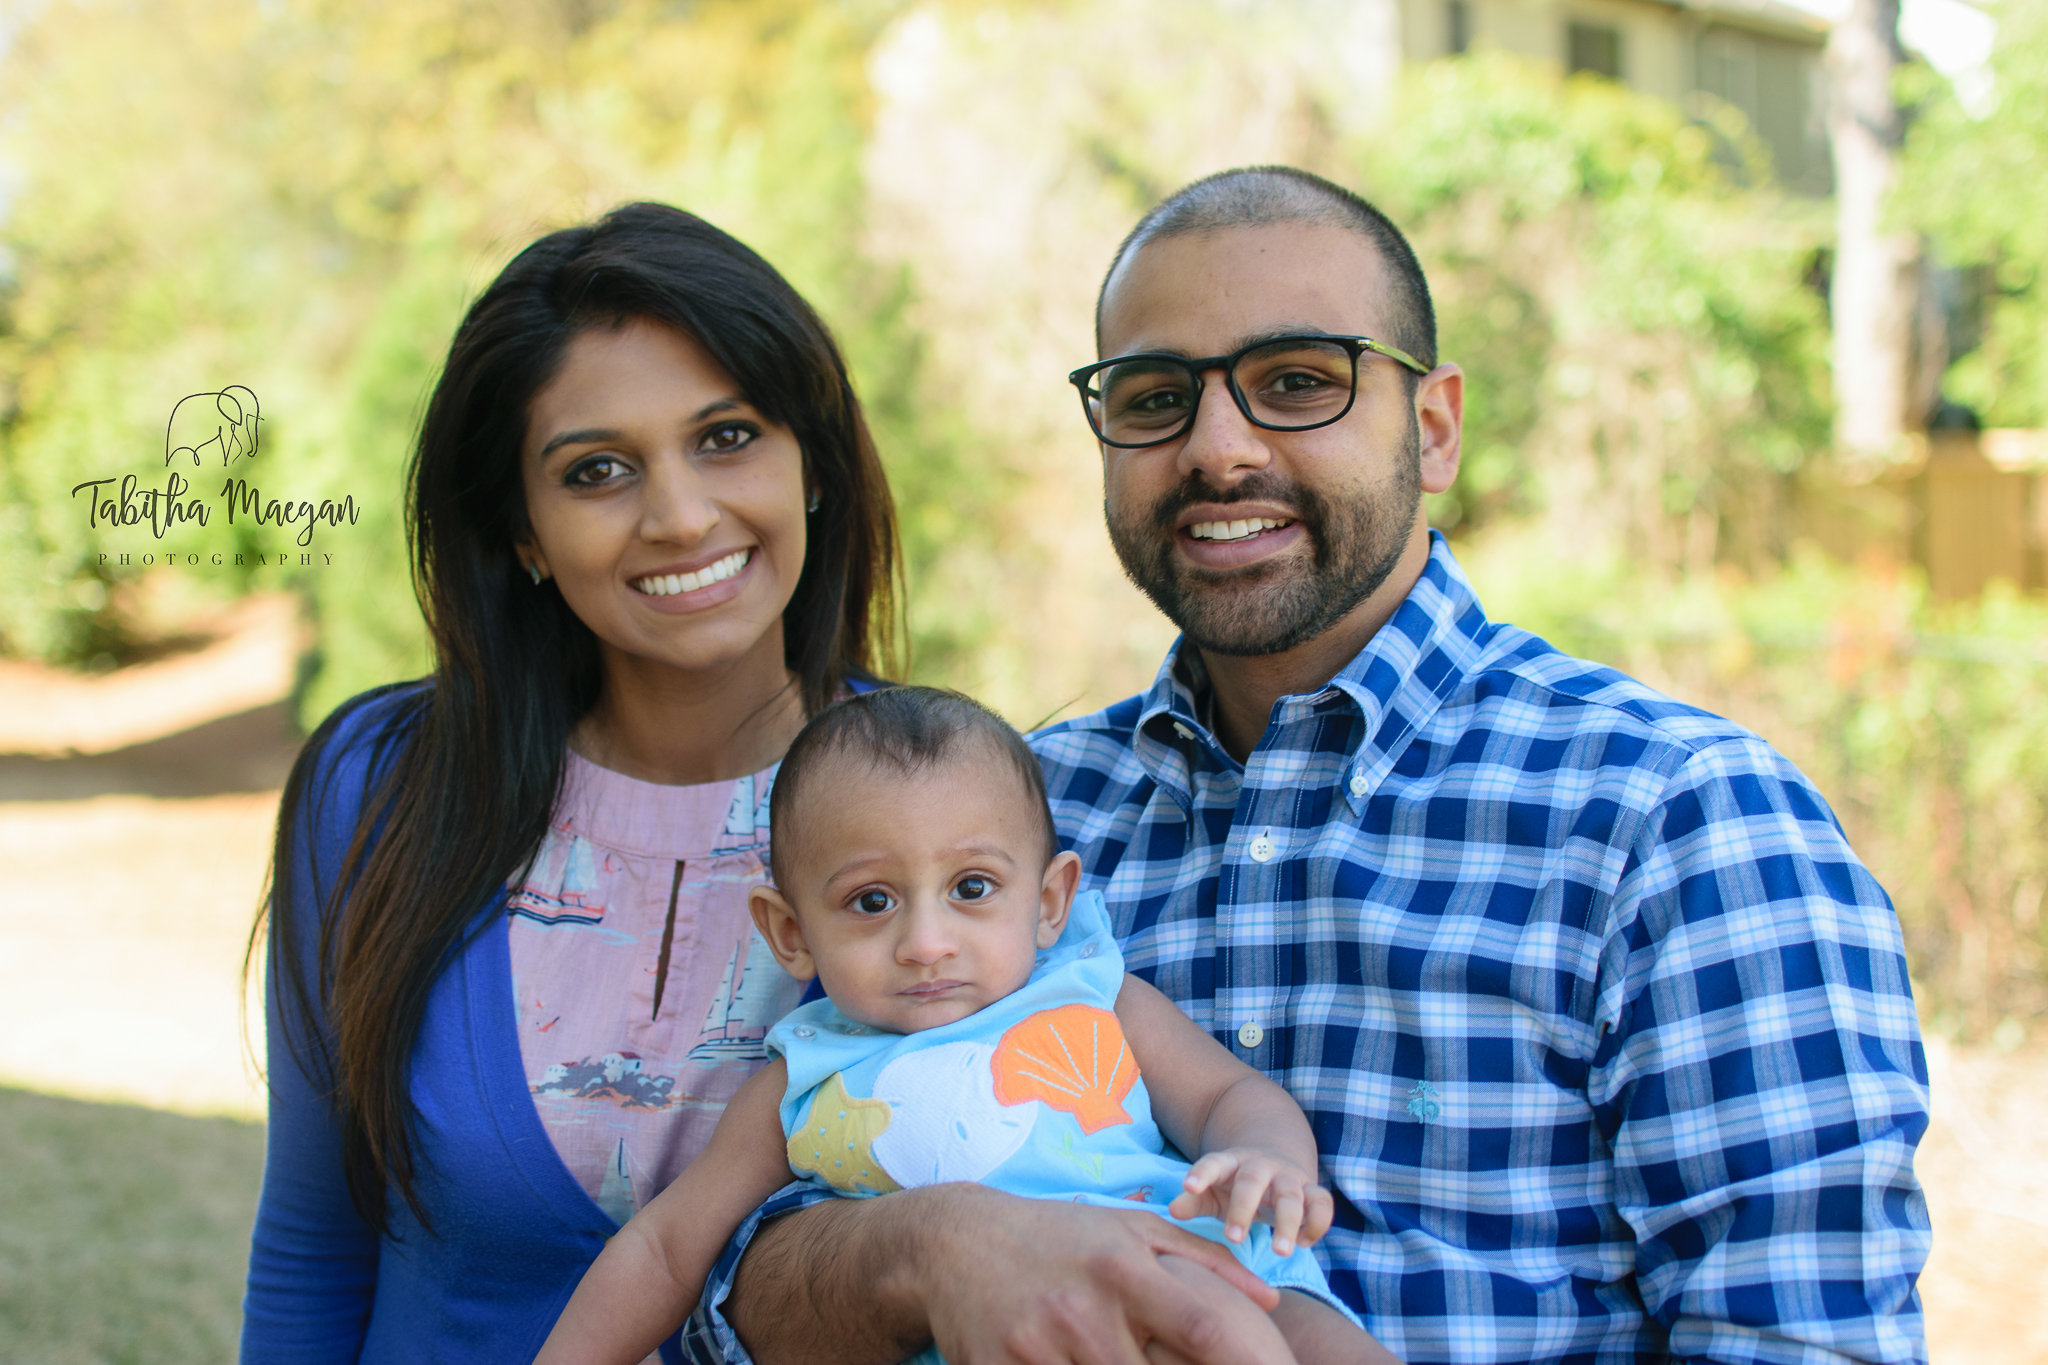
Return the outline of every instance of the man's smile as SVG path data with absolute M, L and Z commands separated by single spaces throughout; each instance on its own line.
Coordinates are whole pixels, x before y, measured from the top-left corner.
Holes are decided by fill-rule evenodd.
M 1186 528 L 1188 535 L 1196 539 L 1216 541 L 1232 541 L 1241 540 L 1264 531 L 1278 529 L 1293 524 L 1291 520 L 1282 520 L 1262 517 L 1248 519 L 1200 522 Z
M 1172 542 L 1182 563 L 1200 571 L 1225 572 L 1263 561 L 1310 539 L 1309 526 L 1297 509 L 1289 505 L 1276 489 L 1254 496 L 1225 501 L 1195 489 L 1187 489 L 1169 499 L 1155 514 L 1156 524 L 1173 529 Z

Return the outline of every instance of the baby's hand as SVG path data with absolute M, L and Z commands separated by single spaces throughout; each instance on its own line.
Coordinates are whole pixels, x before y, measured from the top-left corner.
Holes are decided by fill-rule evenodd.
M 1256 1148 L 1234 1148 L 1208 1153 L 1196 1162 L 1183 1181 L 1183 1190 L 1168 1207 L 1177 1218 L 1212 1216 L 1223 1219 L 1229 1241 L 1242 1242 L 1253 1219 L 1262 1218 L 1273 1226 L 1273 1249 L 1282 1256 L 1290 1255 L 1295 1245 L 1311 1246 L 1329 1230 L 1333 1215 L 1333 1196 L 1293 1162 Z

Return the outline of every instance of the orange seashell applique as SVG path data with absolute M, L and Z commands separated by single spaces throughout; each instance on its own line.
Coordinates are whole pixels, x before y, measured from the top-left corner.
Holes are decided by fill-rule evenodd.
M 992 1059 L 996 1098 L 1006 1106 L 1038 1100 L 1057 1110 L 1074 1115 L 1085 1134 L 1133 1121 L 1121 1102 L 1141 1074 L 1113 1011 L 1079 1003 L 1035 1013 L 1010 1028 L 1003 1036 Z

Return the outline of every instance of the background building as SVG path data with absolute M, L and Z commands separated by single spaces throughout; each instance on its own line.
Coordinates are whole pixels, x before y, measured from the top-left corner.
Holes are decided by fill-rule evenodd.
M 1833 188 L 1824 122 L 1820 60 L 1829 26 L 1824 19 L 1776 0 L 1703 0 L 1697 3 L 1667 3 L 1663 0 L 1398 0 L 1403 56 L 1414 62 L 1474 51 L 1501 50 L 1556 63 L 1565 70 L 1606 76 L 1704 115 L 1721 103 L 1738 110 L 1768 150 L 1775 174 L 1784 186 L 1806 195 L 1825 195 Z

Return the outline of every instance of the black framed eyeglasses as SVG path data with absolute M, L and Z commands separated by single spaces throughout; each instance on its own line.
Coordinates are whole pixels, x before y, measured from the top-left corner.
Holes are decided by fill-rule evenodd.
M 1205 386 L 1203 373 L 1223 369 L 1228 390 L 1240 411 L 1253 425 L 1270 430 L 1307 430 L 1333 424 L 1347 415 L 1356 399 L 1358 359 L 1366 351 L 1383 355 L 1421 376 L 1430 370 L 1405 351 L 1365 336 L 1302 334 L 1263 339 L 1227 355 L 1194 359 L 1163 353 L 1145 353 L 1116 357 L 1076 369 L 1068 377 L 1078 390 L 1091 428 L 1104 445 L 1128 449 L 1144 448 L 1174 441 L 1191 426 Z

